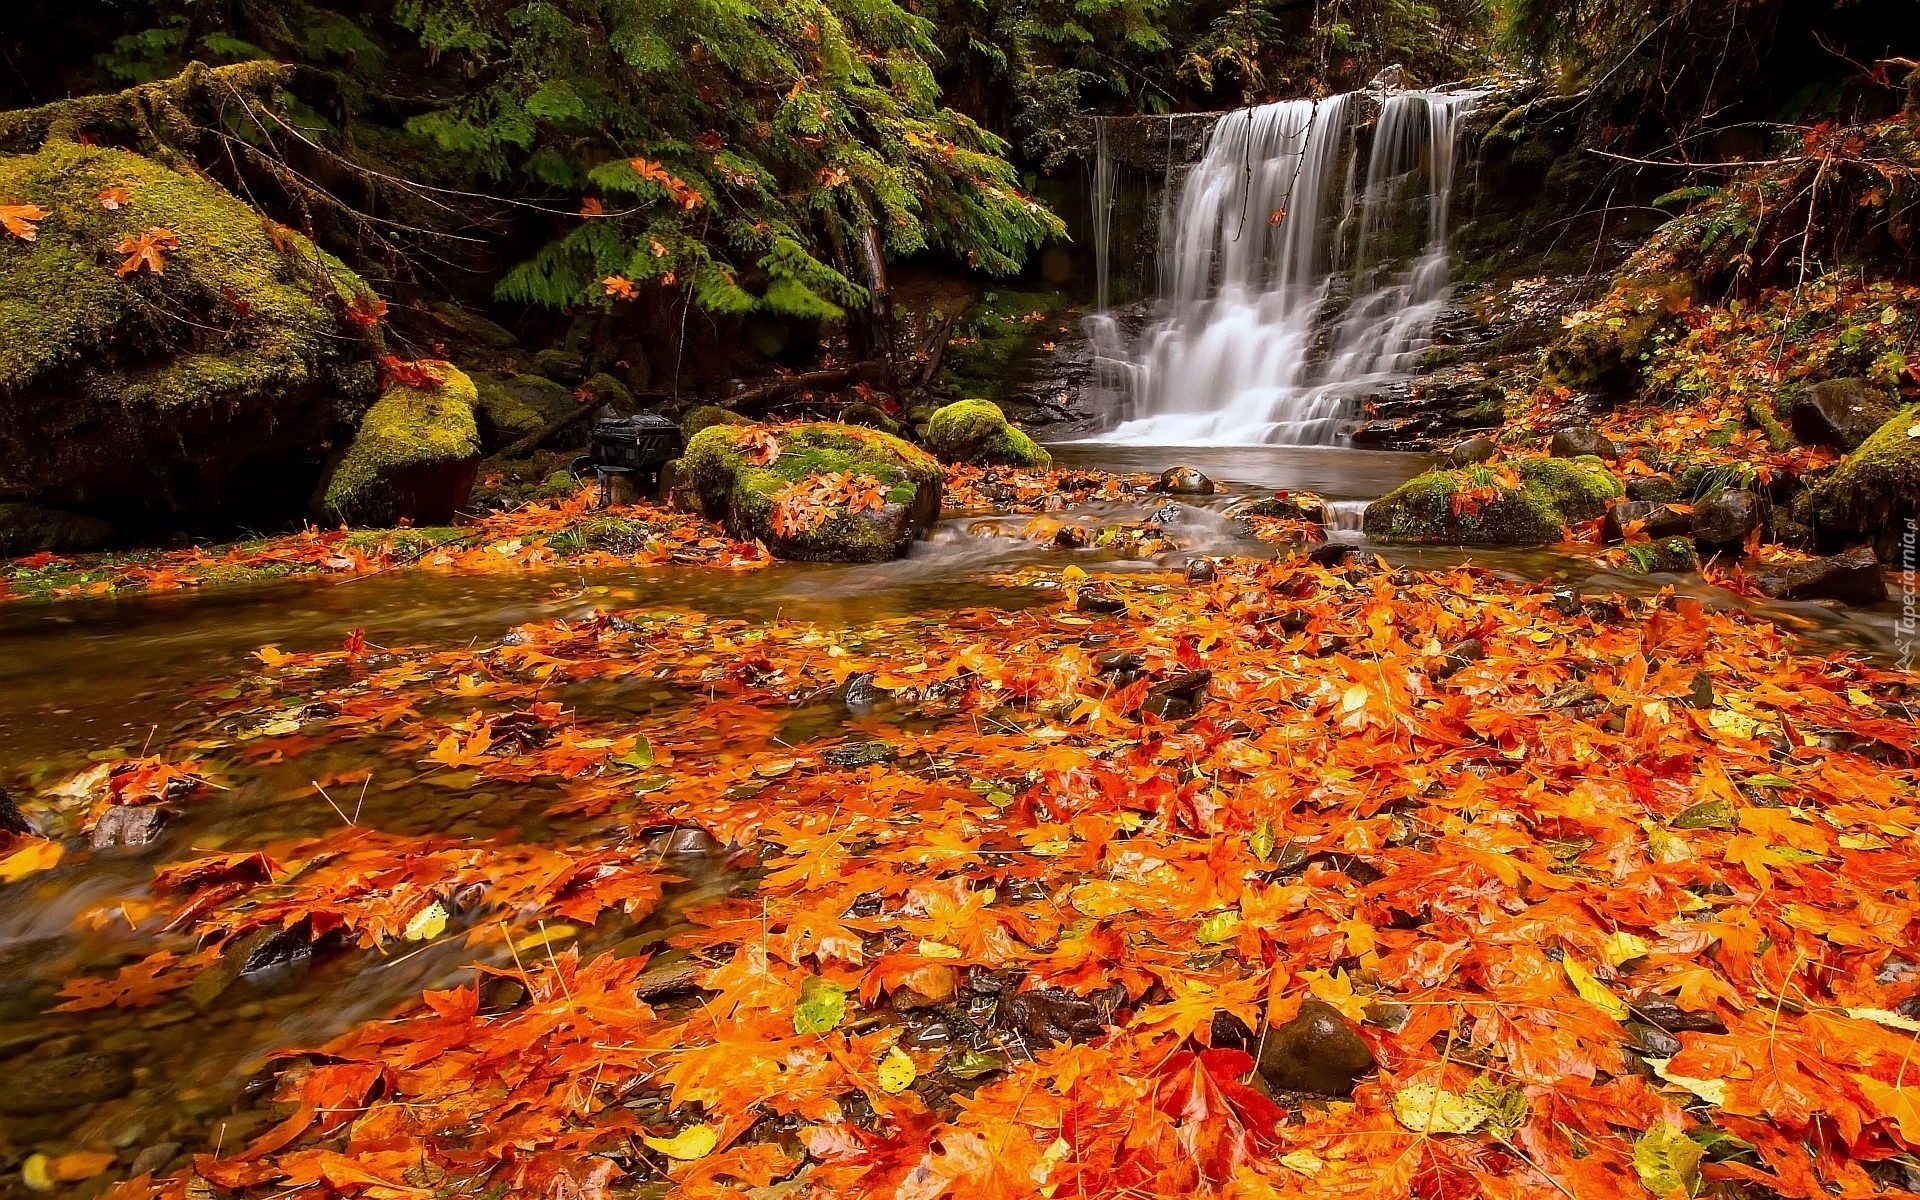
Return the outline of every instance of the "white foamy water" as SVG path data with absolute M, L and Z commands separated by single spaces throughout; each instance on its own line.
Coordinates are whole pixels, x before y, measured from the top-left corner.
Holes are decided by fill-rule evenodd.
M 1399 92 L 1384 96 L 1363 165 L 1359 125 L 1369 97 L 1357 94 L 1275 103 L 1223 116 L 1163 220 L 1161 313 L 1134 346 L 1121 346 L 1108 325 L 1093 324 L 1105 376 L 1123 381 L 1128 418 L 1101 441 L 1161 445 L 1338 445 L 1356 415 L 1356 399 L 1401 379 L 1424 347 L 1449 294 L 1448 207 L 1460 129 L 1477 93 Z

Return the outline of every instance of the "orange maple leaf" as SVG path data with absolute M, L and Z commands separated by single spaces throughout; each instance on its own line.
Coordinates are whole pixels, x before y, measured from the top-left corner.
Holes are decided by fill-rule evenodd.
M 637 290 L 632 280 L 616 275 L 609 275 L 602 280 L 602 285 L 606 295 L 620 300 L 631 300 L 637 298 Z
M 37 240 L 36 223 L 50 215 L 49 211 L 32 204 L 11 204 L 0 204 L 0 226 L 15 237 L 27 241 Z
M 126 188 L 116 186 L 104 189 L 97 194 L 97 199 L 105 210 L 115 211 L 127 205 L 130 201 L 129 193 Z
M 180 249 L 181 240 L 177 234 L 163 227 L 151 227 L 140 234 L 123 239 L 114 250 L 128 256 L 116 270 L 116 274 L 123 277 L 142 270 L 150 270 L 154 275 L 164 272 L 164 254 Z

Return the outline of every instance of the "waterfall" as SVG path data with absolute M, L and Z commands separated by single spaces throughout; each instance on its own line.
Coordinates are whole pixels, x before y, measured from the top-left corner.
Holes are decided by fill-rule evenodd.
M 1140 445 L 1337 444 L 1355 415 L 1357 398 L 1396 382 L 1427 343 L 1449 293 L 1448 212 L 1459 132 L 1477 93 L 1394 92 L 1381 97 L 1360 93 L 1278 103 L 1237 111 L 1220 119 L 1163 224 L 1161 314 L 1138 342 L 1105 368 L 1125 378 L 1128 418 L 1103 439 Z M 1361 117 L 1375 99 L 1380 107 L 1361 177 Z
M 1095 262 L 1096 292 L 1096 311 L 1103 314 L 1108 310 L 1110 290 L 1110 261 L 1111 230 L 1117 180 L 1117 171 L 1109 150 L 1107 120 L 1097 116 L 1094 120 L 1095 136 L 1095 155 L 1091 185 L 1091 230 Z

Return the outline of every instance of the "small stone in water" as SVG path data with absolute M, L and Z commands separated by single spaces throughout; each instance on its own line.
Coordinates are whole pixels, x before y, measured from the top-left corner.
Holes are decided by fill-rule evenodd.
M 168 820 L 168 815 L 163 809 L 149 806 L 145 807 L 112 807 L 100 818 L 91 836 L 91 845 L 95 850 L 117 847 L 144 847 L 158 840 Z
M 1189 582 L 1201 583 L 1214 581 L 1217 577 L 1217 567 L 1211 559 L 1200 558 L 1192 560 L 1187 564 L 1186 577 Z
M 1196 469 L 1184 466 L 1167 469 L 1160 478 L 1158 490 L 1175 495 L 1212 495 L 1216 489 L 1214 481 Z

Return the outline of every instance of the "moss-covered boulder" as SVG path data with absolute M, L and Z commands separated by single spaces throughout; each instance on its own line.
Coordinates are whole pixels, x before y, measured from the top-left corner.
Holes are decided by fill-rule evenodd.
M 678 423 L 684 437 L 690 440 L 705 429 L 718 425 L 724 426 L 743 427 L 754 423 L 751 419 L 729 409 L 714 405 L 695 405 L 681 416 Z
M 531 375 L 496 376 L 480 375 L 473 379 L 477 397 L 476 412 L 483 440 L 489 449 L 497 449 L 546 426 L 578 408 L 578 402 L 568 388 L 541 376 Z
M 1920 518 L 1920 405 L 1910 406 L 1895 414 L 1830 474 L 1800 497 L 1795 515 L 1812 529 L 1822 544 L 1837 544 L 1853 541 L 1872 541 L 1882 561 L 1897 562 L 1905 551 L 1901 541 L 1913 521 Z
M 1620 481 L 1596 459 L 1531 458 L 1512 461 L 1505 466 L 1477 465 L 1458 470 L 1438 470 L 1418 477 L 1368 507 L 1363 520 L 1366 535 L 1376 542 L 1401 544 L 1494 545 L 1542 544 L 1561 540 L 1567 526 L 1601 517 L 1611 503 L 1625 495 Z
M 477 473 L 481 447 L 475 415 L 476 391 L 471 379 L 448 363 L 432 363 L 426 368 L 445 381 L 438 386 L 411 387 L 397 382 L 373 406 L 327 486 L 322 506 L 330 513 L 353 525 L 388 525 L 404 519 L 416 525 L 442 524 L 451 520 L 466 501 Z
M 986 400 L 961 400 L 937 410 L 927 422 L 926 444 L 942 461 L 978 465 L 1002 465 L 1038 469 L 1050 468 L 1051 455 L 1010 422 L 998 406 Z
M 1683 309 L 1692 298 L 1693 282 L 1686 274 L 1677 272 L 1668 275 L 1623 281 L 1594 308 L 1577 314 L 1559 341 L 1547 352 L 1547 367 L 1558 381 L 1569 388 L 1623 395 L 1638 380 L 1644 356 L 1652 345 L 1653 335 L 1672 314 Z
M 896 437 L 856 426 L 824 423 L 784 427 L 713 425 L 694 436 L 672 473 L 676 492 L 741 540 L 759 539 L 778 557 L 795 561 L 876 562 L 898 557 L 939 518 L 943 472 L 938 460 Z
M 379 338 L 372 322 L 378 300 L 351 271 L 298 234 L 272 223 L 217 185 L 128 152 L 55 140 L 34 154 L 0 156 L 0 201 L 45 209 L 32 240 L 0 232 L 0 499 L 28 500 L 138 523 L 164 524 L 185 513 L 219 510 L 251 519 L 291 516 L 304 508 L 330 457 L 375 398 Z M 143 235 L 160 247 L 158 266 L 128 264 Z

